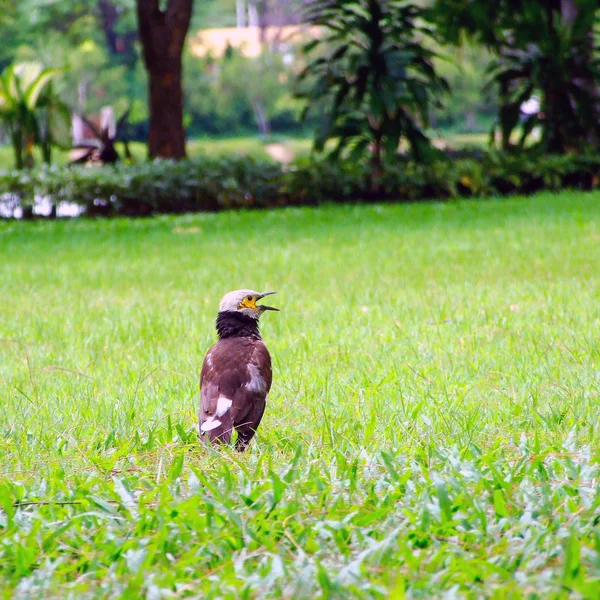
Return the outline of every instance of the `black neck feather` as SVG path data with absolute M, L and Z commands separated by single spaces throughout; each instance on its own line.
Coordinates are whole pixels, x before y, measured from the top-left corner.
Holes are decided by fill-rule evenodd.
M 256 339 L 261 339 L 258 324 L 258 320 L 240 313 L 229 311 L 219 312 L 216 321 L 216 327 L 219 338 L 222 339 L 230 337 L 250 337 Z

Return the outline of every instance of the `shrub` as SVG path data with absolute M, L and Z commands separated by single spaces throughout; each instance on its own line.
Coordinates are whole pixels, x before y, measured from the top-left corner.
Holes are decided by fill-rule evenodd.
M 323 151 L 328 140 L 337 139 L 337 146 L 331 155 L 337 157 L 347 148 L 355 159 L 369 151 L 375 171 L 379 172 L 382 162 L 396 154 L 401 139 L 407 139 L 414 159 L 422 161 L 430 154 L 431 146 L 424 132 L 430 110 L 448 90 L 447 82 L 436 73 L 433 63 L 436 54 L 424 46 L 424 42 L 435 40 L 435 31 L 427 22 L 427 11 L 414 4 L 405 1 L 363 0 L 312 0 L 308 5 L 307 23 L 323 31 L 323 37 L 312 40 L 302 49 L 310 61 L 299 77 L 298 96 L 307 102 L 307 111 L 322 113 L 315 139 L 315 150 Z
M 600 187 L 600 156 L 596 154 L 584 155 L 553 155 L 545 156 L 490 154 L 482 156 L 464 153 L 464 158 L 444 159 L 426 165 L 400 159 L 385 165 L 376 194 L 370 185 L 371 167 L 363 164 L 309 160 L 299 161 L 287 170 L 277 163 L 246 158 L 204 158 L 177 162 L 159 161 L 137 164 L 86 168 L 80 167 L 44 167 L 27 171 L 0 171 L 0 203 L 7 207 L 31 208 L 36 199 L 44 198 L 56 206 L 63 202 L 73 202 L 83 207 L 88 215 L 145 215 L 153 213 L 175 213 L 316 204 L 324 202 L 348 202 L 377 200 L 406 201 L 528 193 L 546 189 L 555 191 L 564 188 L 592 189 Z

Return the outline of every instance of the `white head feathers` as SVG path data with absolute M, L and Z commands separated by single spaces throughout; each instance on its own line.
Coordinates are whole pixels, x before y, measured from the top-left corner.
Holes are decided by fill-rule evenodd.
M 279 310 L 268 306 L 262 305 L 257 305 L 256 302 L 266 296 L 274 294 L 276 292 L 257 292 L 253 290 L 243 289 L 227 293 L 222 299 L 219 306 L 219 312 L 239 312 L 253 318 L 258 318 L 266 310 Z

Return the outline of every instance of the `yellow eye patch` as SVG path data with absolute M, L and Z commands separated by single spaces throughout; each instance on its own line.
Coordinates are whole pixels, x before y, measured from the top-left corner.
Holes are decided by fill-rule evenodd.
M 246 296 L 240 303 L 238 307 L 238 309 L 247 308 L 255 310 L 257 310 L 256 301 L 255 297 L 250 296 Z

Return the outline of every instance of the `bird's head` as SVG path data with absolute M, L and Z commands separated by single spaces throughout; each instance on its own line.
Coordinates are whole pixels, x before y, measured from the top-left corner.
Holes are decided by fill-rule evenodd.
M 258 320 L 264 311 L 278 311 L 279 309 L 264 305 L 257 305 L 256 303 L 263 298 L 277 292 L 258 292 L 251 290 L 237 290 L 228 293 L 223 297 L 218 308 L 220 313 L 227 312 L 241 313 L 247 316 Z

